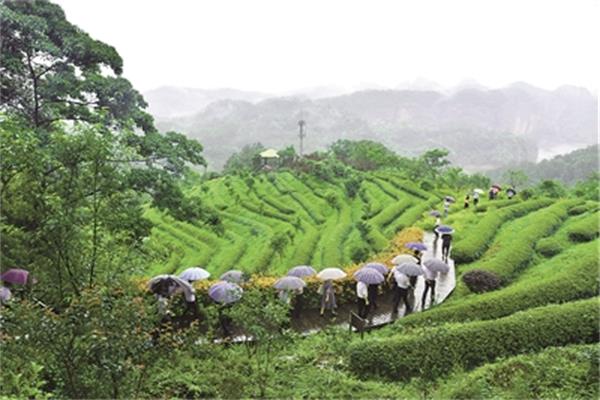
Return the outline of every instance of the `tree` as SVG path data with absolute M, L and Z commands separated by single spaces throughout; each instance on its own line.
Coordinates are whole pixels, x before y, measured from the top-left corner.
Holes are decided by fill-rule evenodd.
M 57 5 L 44 0 L 27 1 L 5 0 L 0 4 L 0 55 L 0 104 L 2 109 L 10 111 L 35 128 L 49 128 L 52 123 L 60 120 L 83 121 L 121 128 L 135 126 L 147 132 L 154 130 L 152 118 L 142 110 L 146 105 L 142 97 L 121 74 L 123 67 L 122 59 L 113 47 L 96 40 L 66 20 L 63 10 Z
M 253 144 L 246 145 L 237 153 L 232 154 L 226 162 L 224 168 L 224 172 L 227 174 L 257 171 L 260 167 L 261 163 L 260 157 L 260 153 L 266 149 L 261 143 L 255 143 Z
M 520 187 L 524 185 L 529 181 L 529 177 L 521 170 L 516 170 L 512 169 L 506 171 L 503 175 L 502 179 L 514 188 Z
M 441 171 L 445 167 L 451 163 L 446 158 L 450 152 L 444 149 L 434 149 L 426 152 L 418 158 L 424 169 L 424 174 L 434 179 L 437 178 Z
M 245 334 L 252 339 L 244 342 L 249 365 L 259 388 L 259 397 L 264 398 L 270 380 L 274 373 L 273 356 L 277 350 L 282 348 L 291 338 L 290 334 L 285 328 L 289 323 L 289 312 L 288 305 L 275 299 L 272 292 L 256 290 L 250 290 L 245 292 L 241 301 L 227 311 L 228 315 L 237 326 L 241 327 Z

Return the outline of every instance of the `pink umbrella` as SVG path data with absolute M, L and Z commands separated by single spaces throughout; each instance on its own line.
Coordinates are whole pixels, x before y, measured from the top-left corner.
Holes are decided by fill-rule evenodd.
M 23 285 L 27 284 L 29 275 L 29 271 L 22 269 L 9 269 L 0 275 L 0 280 L 11 283 Z

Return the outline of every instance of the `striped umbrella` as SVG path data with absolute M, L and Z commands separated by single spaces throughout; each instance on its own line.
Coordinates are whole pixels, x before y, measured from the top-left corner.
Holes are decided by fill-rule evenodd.
M 241 287 L 234 283 L 224 281 L 220 281 L 212 285 L 209 289 L 208 293 L 211 299 L 212 299 L 216 302 L 223 304 L 227 304 L 235 302 L 242 298 L 243 290 Z
M 449 272 L 450 268 L 446 263 L 438 259 L 429 259 L 425 261 L 424 262 L 424 266 L 429 270 L 433 272 L 438 272 L 445 273 Z
M 305 265 L 302 265 L 291 268 L 286 275 L 300 278 L 305 277 L 311 276 L 316 274 L 316 270 L 313 267 Z
M 372 268 L 362 268 L 357 271 L 353 275 L 356 280 L 363 283 L 368 284 L 378 284 L 382 283 L 385 279 L 384 275 Z
M 376 270 L 382 274 L 383 276 L 387 275 L 389 271 L 387 267 L 383 264 L 381 263 L 371 262 L 373 263 L 368 263 L 364 265 L 363 264 L 363 268 L 371 268 Z
M 247 280 L 247 276 L 246 275 L 243 271 L 237 270 L 231 270 L 224 273 L 220 276 L 220 280 L 238 284 L 243 282 Z
M 412 262 L 417 263 L 418 261 L 416 258 L 410 255 L 406 254 L 400 254 L 392 259 L 392 263 L 396 265 L 399 265 L 406 262 Z
M 408 276 L 416 276 L 421 275 L 424 273 L 421 267 L 417 264 L 412 262 L 407 262 L 409 263 L 403 263 L 395 267 L 396 270 Z

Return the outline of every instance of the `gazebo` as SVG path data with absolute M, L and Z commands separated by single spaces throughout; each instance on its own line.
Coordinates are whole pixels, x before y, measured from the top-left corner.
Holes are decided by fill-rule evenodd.
M 260 155 L 262 162 L 263 168 L 268 169 L 270 169 L 277 165 L 277 161 L 279 158 L 278 152 L 274 149 L 268 149 L 260 153 Z

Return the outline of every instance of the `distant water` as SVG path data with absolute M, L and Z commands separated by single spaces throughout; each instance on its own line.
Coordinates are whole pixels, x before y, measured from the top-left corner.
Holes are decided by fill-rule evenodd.
M 546 148 L 540 148 L 538 152 L 537 162 L 546 159 L 550 159 L 558 155 L 566 154 L 578 149 L 583 148 L 589 146 L 586 144 L 576 143 L 574 144 L 563 144 L 550 147 Z

